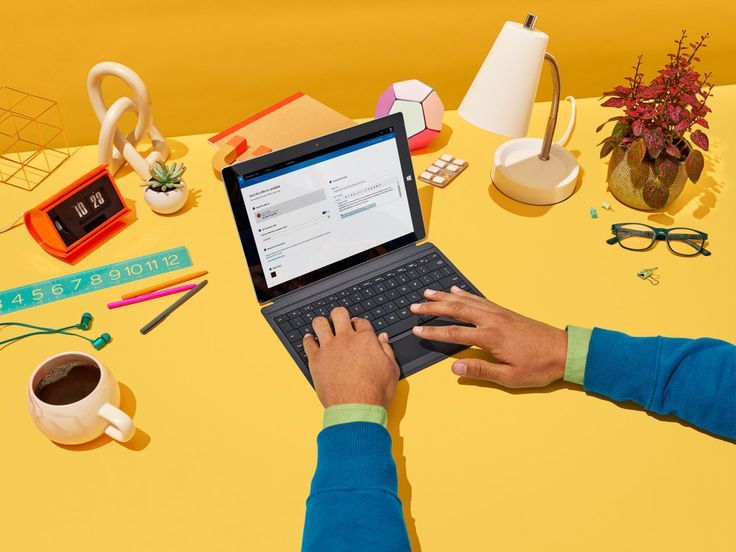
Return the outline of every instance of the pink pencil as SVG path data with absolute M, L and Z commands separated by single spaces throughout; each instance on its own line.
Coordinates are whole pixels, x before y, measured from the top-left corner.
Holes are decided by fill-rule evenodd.
M 187 291 L 196 287 L 196 284 L 188 284 L 182 286 L 176 287 L 138 296 L 132 298 L 114 302 L 107 304 L 108 308 L 112 309 L 149 300 L 170 295 Z

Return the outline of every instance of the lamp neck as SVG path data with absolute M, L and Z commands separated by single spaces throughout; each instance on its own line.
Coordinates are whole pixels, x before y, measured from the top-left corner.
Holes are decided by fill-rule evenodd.
M 545 59 L 550 65 L 553 87 L 553 93 L 551 109 L 546 128 L 541 152 L 539 158 L 544 161 L 549 160 L 551 147 L 557 119 L 560 97 L 560 78 L 558 65 L 554 57 L 550 53 L 545 53 Z

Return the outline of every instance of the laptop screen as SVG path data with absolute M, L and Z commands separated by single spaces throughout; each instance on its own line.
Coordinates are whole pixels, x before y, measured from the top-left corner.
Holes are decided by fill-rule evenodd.
M 338 140 L 323 138 L 321 144 L 295 146 L 292 155 L 285 155 L 237 175 L 237 187 L 247 219 L 252 248 L 257 252 L 258 280 L 254 279 L 259 296 L 274 296 L 328 275 L 323 270 L 329 266 L 337 270 L 326 271 L 332 273 L 362 261 L 361 254 L 373 252 L 369 258 L 388 251 L 385 246 L 407 237 L 415 242 L 415 220 L 411 203 L 417 192 L 410 166 L 407 174 L 406 159 L 402 164 L 400 140 L 406 140 L 400 120 L 400 129 L 394 124 L 382 125 L 356 134 L 357 127 L 331 135 Z M 345 260 L 354 260 L 345 266 Z

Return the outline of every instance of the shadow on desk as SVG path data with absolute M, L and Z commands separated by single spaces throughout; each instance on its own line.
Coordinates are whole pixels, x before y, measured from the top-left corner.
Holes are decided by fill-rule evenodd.
M 687 427 L 714 438 L 730 443 L 736 444 L 736 442 L 708 432 L 672 415 L 662 415 L 646 411 L 642 406 L 632 402 L 619 402 L 613 401 L 607 397 L 584 391 L 581 386 L 561 380 L 544 387 L 530 388 L 510 388 L 488 381 L 460 377 L 457 382 L 461 385 L 468 385 L 496 389 L 513 395 L 536 394 L 542 394 L 551 393 L 563 389 L 574 390 L 587 393 L 591 397 L 612 402 L 622 409 L 640 411 L 660 421 L 674 423 Z M 478 358 L 491 362 L 496 361 L 493 357 L 484 351 L 470 348 L 451 356 L 456 359 L 465 358 Z
M 392 452 L 396 464 L 398 480 L 398 493 L 402 503 L 403 514 L 406 524 L 412 552 L 421 552 L 421 546 L 416 527 L 416 523 L 411 511 L 412 488 L 407 475 L 406 458 L 404 454 L 404 440 L 400 432 L 400 423 L 406 411 L 409 393 L 409 385 L 406 379 L 398 382 L 394 398 L 388 410 L 388 430 L 392 439 Z
M 134 395 L 130 388 L 119 382 L 120 394 L 120 409 L 130 416 L 135 423 L 134 415 L 136 410 L 137 403 Z M 136 431 L 132 439 L 125 443 L 116 443 L 121 446 L 133 451 L 139 451 L 145 449 L 151 440 L 149 435 L 136 426 Z M 72 451 L 84 451 L 96 449 L 105 445 L 114 440 L 105 434 L 90 442 L 77 445 L 67 445 L 55 443 L 58 447 Z

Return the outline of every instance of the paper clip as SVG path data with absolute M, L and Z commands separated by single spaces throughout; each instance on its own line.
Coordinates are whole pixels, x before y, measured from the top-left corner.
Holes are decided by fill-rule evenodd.
M 659 268 L 655 267 L 656 268 L 649 268 L 643 269 L 637 272 L 638 277 L 643 280 L 647 280 L 653 285 L 658 285 L 660 279 L 659 275 L 655 274 L 655 271 Z

